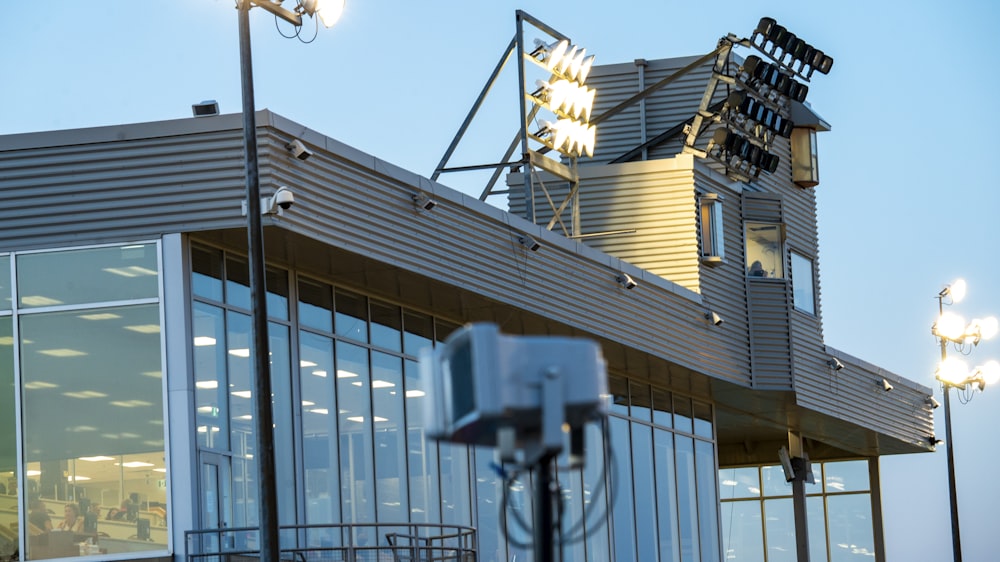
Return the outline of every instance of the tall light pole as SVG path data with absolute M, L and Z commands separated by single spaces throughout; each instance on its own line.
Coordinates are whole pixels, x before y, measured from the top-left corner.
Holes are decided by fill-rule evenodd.
M 273 418 L 268 336 L 265 267 L 261 213 L 258 158 L 249 20 L 250 9 L 256 5 L 297 26 L 302 26 L 302 14 L 314 15 L 319 14 L 325 26 L 332 26 L 343 8 L 343 0 L 334 0 L 332 7 L 318 0 L 298 0 L 294 11 L 283 8 L 280 0 L 237 0 L 242 97 L 243 133 L 244 137 L 249 280 L 251 299 L 252 338 L 254 354 L 254 380 L 253 393 L 255 441 L 258 475 L 259 541 L 261 561 L 278 561 L 280 552 L 277 494 L 275 472 Z
M 967 291 L 964 280 L 959 280 L 938 292 L 939 317 L 932 327 L 932 333 L 939 338 L 941 361 L 935 377 L 942 383 L 944 399 L 945 431 L 953 554 L 954 562 L 962 560 L 954 453 L 951 424 L 950 403 L 951 388 L 955 388 L 960 398 L 965 395 L 964 403 L 970 400 L 977 389 L 981 391 L 1000 380 L 1000 365 L 995 361 L 989 361 L 983 365 L 970 370 L 962 360 L 948 357 L 947 350 L 949 342 L 966 353 L 962 348 L 977 346 L 980 341 L 993 337 L 997 332 L 997 318 L 974 319 L 967 324 L 959 315 L 944 312 L 945 298 L 952 304 L 961 301 Z

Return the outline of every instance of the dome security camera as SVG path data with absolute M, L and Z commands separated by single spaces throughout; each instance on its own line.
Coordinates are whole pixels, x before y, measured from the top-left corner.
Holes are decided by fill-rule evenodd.
M 267 215 L 281 215 L 283 211 L 292 207 L 294 203 L 294 196 L 292 191 L 286 187 L 279 187 L 271 197 L 262 197 L 261 202 L 261 206 L 262 214 Z

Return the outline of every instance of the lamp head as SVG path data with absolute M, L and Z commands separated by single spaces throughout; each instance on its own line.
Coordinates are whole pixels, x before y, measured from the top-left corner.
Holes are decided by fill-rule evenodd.
M 336 24 L 341 16 L 345 6 L 345 0 L 301 0 L 300 7 L 301 11 L 310 16 L 318 15 L 320 20 L 325 27 L 329 28 Z
M 939 292 L 939 297 L 944 298 L 942 297 L 950 296 L 953 303 L 961 302 L 965 297 L 967 290 L 967 284 L 962 278 L 956 280 L 951 284 L 947 286 Z

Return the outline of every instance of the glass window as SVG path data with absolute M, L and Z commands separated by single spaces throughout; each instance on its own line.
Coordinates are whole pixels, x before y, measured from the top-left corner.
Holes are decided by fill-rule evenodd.
M 797 562 L 797 550 L 795 536 L 794 511 L 792 498 L 781 498 L 764 500 L 765 526 L 765 533 L 767 548 L 767 562 Z
M 223 309 L 203 303 L 194 303 L 193 308 L 193 360 L 197 437 L 199 446 L 211 449 L 223 450 L 228 449 L 229 437 L 226 362 L 226 341 Z
M 10 256 L 0 256 L 0 310 L 12 310 L 13 306 L 12 299 Z
M 628 453 L 631 449 L 629 430 L 630 422 L 624 419 L 613 417 L 609 419 L 611 438 L 614 448 L 612 455 L 617 465 L 618 473 L 624 476 L 617 485 L 622 486 L 619 490 L 613 506 L 613 544 L 616 560 L 638 560 L 635 542 L 635 524 L 633 507 L 635 495 L 639 492 L 631 487 L 632 483 L 628 477 L 632 472 L 632 466 L 631 457 Z
M 372 352 L 372 392 L 374 431 L 375 469 L 378 521 L 405 522 L 409 511 L 408 500 L 408 484 L 406 470 L 407 451 L 404 412 L 403 368 L 401 358 L 384 353 Z
M 400 307 L 372 300 L 370 301 L 371 321 L 370 332 L 373 345 L 396 352 L 402 351 L 401 333 L 402 329 L 402 317 Z
M 299 279 L 298 286 L 298 306 L 299 324 L 310 327 L 326 332 L 333 332 L 333 288 L 328 285 Z
M 607 490 L 608 482 L 606 476 L 611 469 L 607 467 L 606 446 L 610 445 L 606 441 L 603 429 L 596 424 L 586 424 L 585 429 L 585 451 L 586 459 L 583 472 L 583 492 L 584 510 L 588 513 L 607 513 L 609 508 Z M 610 551 L 609 526 L 597 518 L 585 520 L 586 544 L 588 560 L 599 561 L 610 559 Z M 522 555 L 517 559 L 529 559 Z
M 333 437 L 337 434 L 333 343 L 332 339 L 301 330 L 299 337 L 300 351 L 300 390 L 302 398 L 302 441 L 305 482 L 306 521 L 310 524 L 333 523 L 340 521 L 340 493 L 338 451 Z
M 869 491 L 869 473 L 867 460 L 852 460 L 854 461 L 832 462 L 824 463 L 823 467 L 825 475 L 825 485 L 827 493 L 863 491 Z
M 828 496 L 828 527 L 831 562 L 848 562 L 873 559 L 875 555 L 870 495 L 864 494 L 841 494 Z
M 16 528 L 18 524 L 17 486 L 16 435 L 14 363 L 12 317 L 0 317 L 0 429 L 0 457 L 0 525 L 6 529 Z M 16 536 L 0 534 L 0 559 L 11 556 L 18 548 Z
M 747 562 L 765 562 L 764 552 L 762 516 L 761 511 L 762 503 L 758 501 L 735 501 L 721 503 L 722 523 L 723 527 L 724 557 L 726 561 Z
M 642 420 L 647 422 L 651 420 L 651 393 L 649 385 L 635 382 L 630 382 L 630 404 L 631 416 L 636 419 Z
M 239 258 L 231 256 L 227 256 L 225 263 L 226 264 L 225 303 L 248 310 L 251 308 L 251 298 L 249 284 L 249 269 L 247 261 L 243 258 Z
M 375 506 L 373 456 L 371 400 L 370 389 L 372 382 L 370 374 L 368 352 L 365 348 L 339 340 L 336 345 L 336 352 L 338 420 L 340 431 L 341 500 L 345 519 L 356 522 L 375 522 Z
M 421 349 L 432 346 L 434 334 L 434 322 L 431 316 L 408 311 L 404 311 L 403 315 L 404 331 L 404 353 L 413 356 L 418 356 Z
M 443 523 L 462 525 L 470 525 L 472 521 L 471 508 L 469 449 L 468 445 L 443 442 L 439 445 L 441 476 L 441 515 Z
M 275 470 L 280 524 L 295 524 L 295 471 L 292 422 L 293 418 L 289 330 L 287 326 L 271 322 L 268 326 L 271 380 Z
M 653 423 L 668 428 L 673 426 L 672 413 L 672 397 L 670 392 L 653 387 L 652 392 Z
M 697 490 L 699 510 L 699 524 L 702 562 L 719 562 L 718 530 L 717 507 L 718 489 L 716 479 L 717 475 L 714 446 L 711 442 L 700 440 L 695 440 L 695 455 L 697 474 Z
M 608 375 L 608 386 L 611 403 L 609 405 L 609 411 L 624 416 L 628 416 L 629 412 L 629 395 L 628 380 L 622 377 L 614 375 Z
M 688 433 L 693 433 L 692 409 L 691 399 L 683 396 L 674 395 L 674 427 L 679 430 Z
M 703 261 L 712 262 L 721 262 L 724 258 L 723 199 L 717 194 L 703 194 L 699 198 L 700 212 L 701 252 Z
M 24 315 L 20 318 L 24 468 L 27 477 L 29 524 L 44 528 L 70 525 L 91 528 L 114 539 L 145 535 L 151 542 L 143 550 L 162 550 L 167 543 L 163 412 L 159 304 L 153 304 Z M 80 554 L 77 545 L 46 544 L 29 532 L 28 559 L 48 558 Z M 101 519 L 113 510 L 121 519 Z M 96 290 L 90 294 L 106 296 Z
M 635 513 L 637 548 L 638 555 L 636 560 L 660 560 L 658 549 L 655 496 L 648 492 L 655 489 L 654 482 L 652 428 L 647 425 L 631 423 L 633 440 L 631 450 L 633 469 L 633 486 L 635 494 Z
M 680 560 L 680 546 L 678 538 L 677 495 L 676 486 L 687 486 L 688 483 L 676 481 L 675 475 L 674 436 L 671 432 L 658 429 L 654 433 L 656 482 L 655 484 L 658 520 L 657 527 L 658 546 L 660 558 L 663 562 L 676 562 Z
M 405 393 L 408 441 L 408 460 L 410 496 L 410 520 L 416 522 L 437 522 L 439 518 L 439 495 L 437 442 L 426 437 L 424 425 L 424 410 L 427 406 L 426 390 L 419 375 L 418 363 L 408 360 L 404 363 L 406 389 Z
M 17 271 L 19 294 L 19 307 L 23 309 L 100 302 L 111 302 L 138 299 L 159 298 L 157 248 L 155 244 L 135 244 L 135 245 L 29 254 L 17 256 Z
M 192 291 L 194 295 L 219 302 L 223 302 L 223 259 L 221 250 L 209 249 L 196 246 L 192 246 L 191 253 L 192 279 L 191 277 Z
M 694 432 L 696 435 L 710 439 L 714 437 L 713 426 L 712 409 L 710 404 L 700 402 L 696 401 L 692 401 L 693 411 Z
M 793 294 L 793 305 L 797 309 L 810 314 L 815 314 L 814 273 L 812 260 L 796 252 L 791 252 L 791 271 Z
M 367 301 L 364 296 L 337 288 L 335 297 L 336 313 L 335 326 L 337 335 L 344 336 L 363 343 L 368 343 L 368 324 Z
M 759 471 L 758 467 L 754 466 L 750 467 L 734 468 L 721 469 L 719 474 L 720 488 L 720 496 L 722 500 L 744 498 L 759 498 L 761 494 Z
M 696 480 L 694 449 L 694 439 L 675 434 L 675 443 L 678 502 L 681 556 L 682 562 L 692 562 L 701 560 L 701 556 L 697 496 L 695 484 Z
M 783 257 L 783 225 L 776 223 L 747 222 L 745 226 L 746 261 L 747 275 L 753 278 L 784 278 Z
M 267 268 L 266 273 L 266 291 L 267 289 L 266 302 L 268 316 L 278 318 L 284 320 L 288 320 L 288 298 L 289 292 L 288 273 L 283 270 Z

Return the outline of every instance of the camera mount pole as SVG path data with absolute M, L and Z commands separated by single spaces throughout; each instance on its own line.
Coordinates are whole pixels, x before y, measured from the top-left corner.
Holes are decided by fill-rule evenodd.
M 535 547 L 535 560 L 539 562 L 556 562 L 556 535 L 561 531 L 555 520 L 556 502 L 561 500 L 557 482 L 553 477 L 557 457 L 562 449 L 564 433 L 563 428 L 565 420 L 565 400 L 560 369 L 556 367 L 551 367 L 545 371 L 542 381 L 542 435 L 541 452 L 535 464 L 538 470 L 538 483 L 536 487 L 534 543 Z

